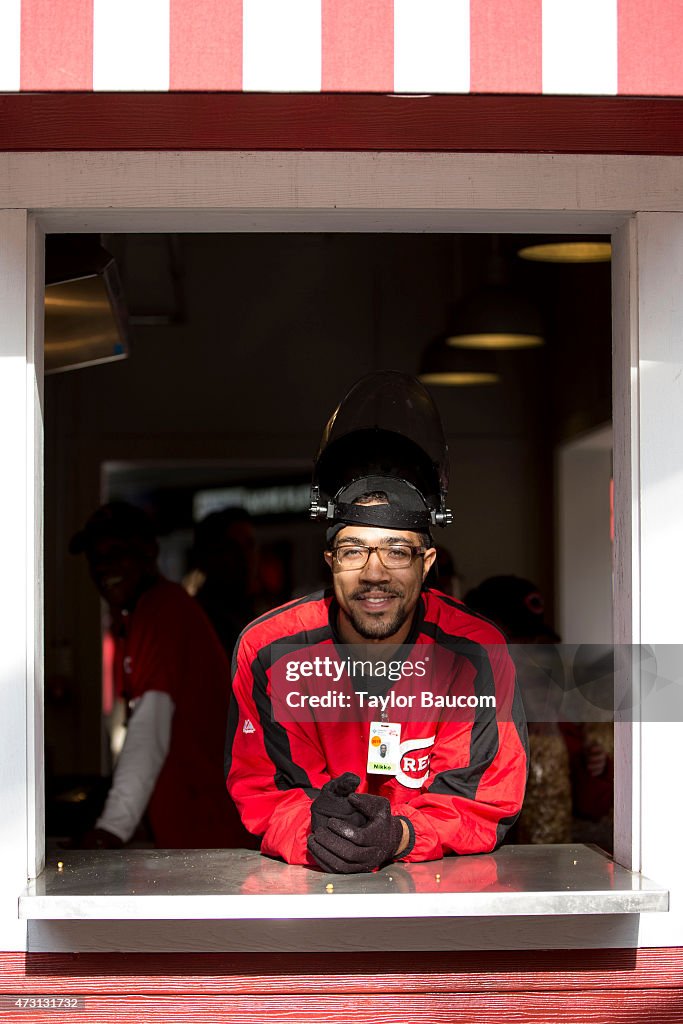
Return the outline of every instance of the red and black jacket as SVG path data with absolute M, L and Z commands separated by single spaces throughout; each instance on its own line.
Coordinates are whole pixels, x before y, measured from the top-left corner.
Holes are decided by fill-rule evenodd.
M 495 707 L 483 707 L 453 717 L 435 709 L 421 712 L 419 721 L 402 721 L 400 768 L 395 778 L 366 774 L 370 721 L 273 721 L 273 669 L 279 645 L 330 653 L 339 642 L 334 626 L 337 609 L 331 590 L 296 600 L 257 619 L 243 631 L 233 661 L 233 687 L 226 748 L 226 784 L 248 830 L 262 837 L 261 851 L 294 864 L 315 864 L 307 850 L 311 803 L 324 783 L 350 770 L 362 779 L 358 790 L 387 796 L 394 812 L 411 822 L 411 843 L 400 859 L 425 862 L 450 853 L 467 854 L 489 852 L 497 847 L 521 810 L 527 776 L 528 748 L 525 717 L 505 639 L 493 624 L 474 614 L 461 603 L 432 589 L 421 592 L 408 645 L 434 645 L 451 656 L 460 692 L 495 695 Z

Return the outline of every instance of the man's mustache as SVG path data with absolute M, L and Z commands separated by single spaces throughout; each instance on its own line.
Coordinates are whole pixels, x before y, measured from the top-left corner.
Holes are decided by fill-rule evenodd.
M 395 588 L 384 585 L 376 585 L 372 586 L 367 586 L 362 588 L 358 588 L 352 595 L 352 600 L 361 600 L 368 594 L 385 594 L 388 596 L 403 597 L 403 591 Z

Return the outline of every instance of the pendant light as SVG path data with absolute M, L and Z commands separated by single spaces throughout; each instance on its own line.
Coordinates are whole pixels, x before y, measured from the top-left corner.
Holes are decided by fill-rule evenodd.
M 486 386 L 499 383 L 502 379 L 498 369 L 496 354 L 492 351 L 457 349 L 449 345 L 446 337 L 441 337 L 428 346 L 424 353 L 419 373 L 419 380 L 426 385 L 469 387 Z
M 506 350 L 536 347 L 543 344 L 543 330 L 540 315 L 536 307 L 518 288 L 511 285 L 507 279 L 507 271 L 501 248 L 499 236 L 492 236 L 486 283 L 469 293 L 456 305 L 450 327 L 447 333 L 447 345 L 461 349 Z
M 519 248 L 517 254 L 520 258 L 530 261 L 566 264 L 580 264 L 609 262 L 611 258 L 611 244 L 609 239 L 586 236 L 556 236 L 549 238 L 534 236 L 528 238 Z

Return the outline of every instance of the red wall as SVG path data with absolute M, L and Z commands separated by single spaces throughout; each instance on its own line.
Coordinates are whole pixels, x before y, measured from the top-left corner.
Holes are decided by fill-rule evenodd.
M 5 995 L 1 1002 L 0 1021 L 53 1022 L 177 1022 L 185 1020 L 226 1024 L 297 1022 L 375 1024 L 439 1024 L 452 1021 L 475 1021 L 480 1024 L 504 1021 L 627 1024 L 683 1021 L 683 949 L 483 953 L 392 953 L 331 955 L 315 954 L 0 954 L 0 991 L 17 995 L 82 995 L 85 1003 L 83 1012 L 17 1011 Z

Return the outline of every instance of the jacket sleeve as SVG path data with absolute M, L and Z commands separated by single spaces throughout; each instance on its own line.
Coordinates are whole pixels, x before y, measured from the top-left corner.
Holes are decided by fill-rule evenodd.
M 478 682 L 486 675 L 490 685 L 482 687 L 475 685 L 475 692 L 492 689 L 496 699 L 495 707 L 478 707 L 472 722 L 444 720 L 437 727 L 428 780 L 424 787 L 406 800 L 392 806 L 393 813 L 409 819 L 411 835 L 409 844 L 401 859 L 416 861 L 438 859 L 447 853 L 468 854 L 490 852 L 498 846 L 521 810 L 528 771 L 528 744 L 525 715 L 515 678 L 515 670 L 505 643 L 489 645 L 483 656 L 484 666 L 477 676 Z
M 131 839 L 148 803 L 169 751 L 171 740 L 172 721 L 175 707 L 168 693 L 148 689 L 137 702 L 128 726 L 125 740 L 114 771 L 113 783 L 108 793 L 103 811 L 94 827 L 107 830 L 126 843 Z
M 330 777 L 314 730 L 302 723 L 282 723 L 273 721 L 267 673 L 256 652 L 250 647 L 247 634 L 240 642 L 234 664 L 233 689 L 229 713 L 226 749 L 226 785 L 246 828 L 253 834 L 262 836 L 261 853 L 281 857 L 291 864 L 316 865 L 306 846 L 310 828 L 310 806 L 319 790 Z

